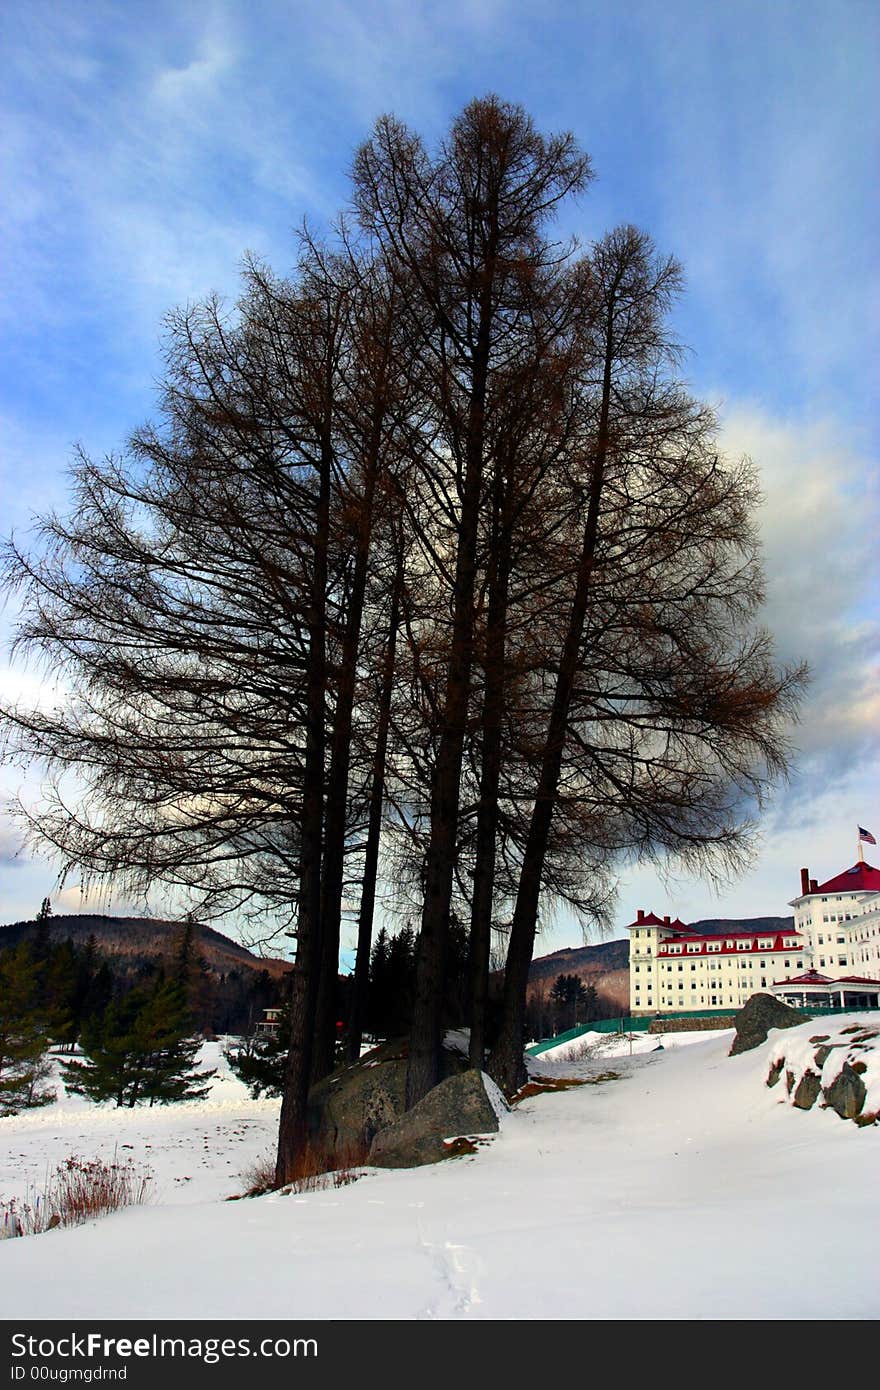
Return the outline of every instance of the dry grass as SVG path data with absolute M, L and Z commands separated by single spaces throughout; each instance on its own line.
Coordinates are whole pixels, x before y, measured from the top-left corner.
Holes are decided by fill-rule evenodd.
M 152 1200 L 154 1176 L 149 1168 L 136 1165 L 131 1158 L 120 1164 L 115 1157 L 109 1164 L 100 1159 L 86 1160 L 74 1155 L 67 1158 L 46 1181 L 43 1191 L 21 1201 L 0 1202 L 0 1239 L 39 1234 L 52 1229 L 79 1225 L 130 1205 L 140 1205 Z
M 588 1085 L 597 1085 L 620 1079 L 620 1073 L 608 1070 L 589 1077 L 582 1078 L 534 1076 L 510 1098 L 511 1107 L 543 1092 L 560 1092 L 576 1087 Z
M 309 1144 L 299 1156 L 292 1180 L 279 1187 L 276 1182 L 274 1154 L 264 1153 L 243 1171 L 241 1176 L 245 1184 L 244 1197 L 260 1196 L 272 1191 L 295 1194 L 343 1187 L 356 1181 L 361 1175 L 361 1170 L 367 1161 L 368 1149 L 367 1145 L 331 1146 L 317 1146 Z

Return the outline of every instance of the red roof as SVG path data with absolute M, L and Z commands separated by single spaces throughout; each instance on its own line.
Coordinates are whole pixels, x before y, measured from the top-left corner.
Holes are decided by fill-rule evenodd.
M 880 892 L 880 870 L 866 863 L 860 861 L 847 870 L 819 885 L 816 892 L 820 894 L 837 893 L 855 893 L 865 891 Z
M 785 933 L 750 931 L 728 933 L 723 937 L 716 935 L 692 935 L 675 937 L 674 941 L 660 942 L 656 956 L 666 958 L 673 956 L 684 959 L 688 956 L 704 955 L 740 955 L 747 951 L 760 955 L 768 955 L 776 953 L 796 953 L 803 950 L 801 934 L 793 930 Z M 673 948 L 690 944 L 699 944 L 699 950 L 682 952 Z M 759 940 L 772 942 L 769 946 L 759 946 Z M 736 946 L 738 941 L 749 941 L 745 947 Z M 784 945 L 785 940 L 794 941 L 795 945 Z M 710 952 L 708 948 L 710 942 L 714 949 Z M 728 945 L 728 940 L 734 944 Z
M 789 985 L 829 985 L 835 982 L 829 977 L 825 976 L 814 970 L 808 970 L 803 974 L 780 981 L 773 981 L 774 986 Z
M 840 985 L 853 986 L 861 986 L 868 985 L 873 989 L 880 990 L 880 980 L 870 979 L 866 977 L 850 976 L 833 978 L 825 976 L 814 970 L 809 970 L 803 974 L 780 981 L 773 981 L 774 987 L 789 985 L 836 987 Z
M 641 927 L 662 927 L 670 925 L 659 918 L 652 912 L 648 912 L 641 918 L 636 920 L 628 925 L 626 929 Z

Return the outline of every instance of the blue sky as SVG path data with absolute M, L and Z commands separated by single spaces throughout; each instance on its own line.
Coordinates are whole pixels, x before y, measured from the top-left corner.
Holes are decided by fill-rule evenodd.
M 692 0 L 588 0 L 347 3 L 343 0 L 83 3 L 7 0 L 0 18 L 2 161 L 0 300 L 0 529 L 25 528 L 31 512 L 65 504 L 67 463 L 75 440 L 96 454 L 118 446 L 153 407 L 163 316 L 172 306 L 215 290 L 234 298 L 241 254 L 252 249 L 283 271 L 293 259 L 291 232 L 305 216 L 321 227 L 347 202 L 347 166 L 378 114 L 391 110 L 433 142 L 466 101 L 489 90 L 525 106 L 543 130 L 572 129 L 593 158 L 597 181 L 561 225 L 587 242 L 620 221 L 636 222 L 684 263 L 688 289 L 675 323 L 691 350 L 686 369 L 695 390 L 719 405 L 729 452 L 750 454 L 761 468 L 766 498 L 762 512 L 769 594 L 766 616 L 783 657 L 810 660 L 814 678 L 796 739 L 801 749 L 794 779 L 768 812 L 753 872 L 719 896 L 692 879 L 663 884 L 644 867 L 627 872 L 621 886 L 618 923 L 629 921 L 638 905 L 694 917 L 785 912 L 803 863 L 822 878 L 854 860 L 857 822 L 880 834 L 877 579 L 878 196 L 880 11 L 861 0 L 730 0 L 714 6 Z M 50 866 L 16 857 L 16 831 L 0 817 L 0 922 L 31 914 L 54 881 Z M 0 678 L 4 691 L 19 692 L 32 681 L 3 651 Z M 576 927 L 557 921 L 548 944 L 574 944 Z M 15 789 L 21 777 L 6 769 L 2 788 Z M 62 904 L 74 911 L 79 895 L 69 887 Z

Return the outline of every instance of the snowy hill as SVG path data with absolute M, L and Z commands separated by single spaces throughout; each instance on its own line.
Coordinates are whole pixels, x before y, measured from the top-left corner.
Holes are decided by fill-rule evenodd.
M 829 1111 L 800 1112 L 765 1082 L 775 1038 L 752 1052 L 729 1059 L 730 1033 L 668 1036 L 659 1052 L 656 1037 L 635 1040 L 604 1038 L 600 1051 L 557 1061 L 540 1058 L 541 1069 L 594 1083 L 534 1096 L 505 1117 L 500 1135 L 473 1156 L 418 1170 L 371 1172 L 344 1189 L 227 1203 L 217 1199 L 241 1190 L 240 1170 L 273 1142 L 278 1102 L 252 1102 L 226 1073 L 206 1102 L 126 1112 L 69 1102 L 1 1122 L 0 1196 L 7 1197 L 66 1153 L 111 1152 L 113 1144 L 157 1171 L 158 1201 L 80 1228 L 0 1243 L 0 1297 L 6 1318 L 286 1318 L 457 1318 L 498 1319 L 575 1318 L 873 1318 L 880 1310 L 874 1273 L 879 1232 L 876 1180 L 880 1127 L 857 1128 Z M 792 1275 L 767 1280 L 777 1258 Z M 76 1269 L 76 1279 L 55 1279 L 58 1268 Z

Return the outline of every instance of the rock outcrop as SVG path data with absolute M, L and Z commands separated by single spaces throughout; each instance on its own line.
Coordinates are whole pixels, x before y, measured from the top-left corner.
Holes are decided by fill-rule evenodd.
M 371 1165 L 396 1168 L 436 1163 L 449 1156 L 455 1139 L 497 1132 L 499 1125 L 497 1110 L 498 1101 L 493 1084 L 479 1070 L 471 1069 L 460 1074 L 451 1076 L 430 1091 L 413 1107 L 376 1135 L 371 1144 L 368 1161 Z
M 775 1087 L 784 1074 L 785 1082 L 783 1099 L 798 1109 L 807 1110 L 815 1107 L 834 1110 L 842 1119 L 851 1120 L 861 1127 L 877 1124 L 880 1107 L 880 1028 L 850 1023 L 845 1015 L 832 1025 L 832 1031 L 810 1035 L 808 1027 L 801 1027 L 774 1040 L 769 1049 L 769 1068 L 765 1081 L 767 1087 Z
M 317 1149 L 349 1155 L 366 1153 L 376 1135 L 386 1129 L 404 1114 L 408 1043 L 405 1038 L 381 1044 L 361 1057 L 358 1062 L 338 1069 L 317 1083 L 310 1092 L 307 1111 L 310 1141 Z M 445 1079 L 468 1069 L 465 1043 L 465 1054 L 452 1046 L 444 1046 L 442 1053 L 442 1072 Z
M 791 1027 L 809 1020 L 811 1015 L 783 1004 L 772 995 L 765 993 L 753 994 L 735 1017 L 736 1035 L 728 1055 L 734 1056 L 755 1048 L 765 1042 L 771 1029 Z

